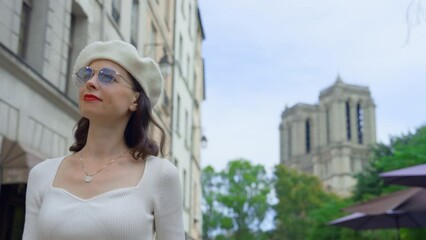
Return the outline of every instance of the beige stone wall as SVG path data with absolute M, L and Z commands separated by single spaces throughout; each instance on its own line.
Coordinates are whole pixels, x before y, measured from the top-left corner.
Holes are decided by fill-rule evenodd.
M 150 0 L 148 1 L 140 1 L 140 8 L 143 10 L 140 15 L 141 23 L 139 24 L 144 24 L 143 30 L 138 35 L 138 39 L 140 43 L 139 49 L 143 55 L 155 59 L 158 63 L 166 53 L 169 63 L 173 64 L 173 28 L 174 10 L 175 1 L 164 1 Z M 171 147 L 172 141 L 172 127 L 171 123 L 172 119 L 172 109 L 173 73 L 171 70 L 168 75 L 164 75 L 164 90 L 163 94 L 154 110 L 154 113 L 166 134 L 165 154 L 165 158 L 172 160 L 172 151 Z M 154 131 L 154 134 L 158 140 L 159 131 Z
M 202 171 L 201 166 L 201 153 L 200 151 L 203 146 L 201 140 L 203 136 L 203 128 L 201 118 L 202 103 L 205 98 L 204 59 L 202 53 L 202 43 L 204 39 L 204 34 L 201 19 L 197 17 L 195 22 L 196 24 L 196 43 L 194 63 L 194 85 L 193 96 L 194 100 L 193 111 L 192 139 L 191 143 L 192 159 L 191 167 L 192 171 L 191 178 L 192 176 L 191 185 L 191 221 L 190 236 L 194 239 L 202 239 L 202 215 L 201 208 L 202 188 L 200 180 Z
M 66 97 L 65 90 L 68 55 L 67 54 L 68 42 L 69 18 L 62 17 L 69 15 L 71 4 L 57 5 L 58 1 L 39 1 L 41 4 L 33 4 L 33 13 L 29 23 L 27 44 L 25 56 L 19 56 L 18 44 L 19 40 L 22 5 L 22 1 L 0 1 L 0 7 L 2 16 L 0 25 L 3 29 L 0 34 L 0 74 L 1 78 L 0 85 L 0 134 L 5 137 L 14 140 L 46 157 L 51 157 L 66 154 L 68 147 L 73 143 L 72 129 L 78 116 L 77 106 Z

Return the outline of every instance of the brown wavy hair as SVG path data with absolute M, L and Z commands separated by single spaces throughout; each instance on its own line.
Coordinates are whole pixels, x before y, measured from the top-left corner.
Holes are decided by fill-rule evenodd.
M 160 152 L 164 157 L 165 132 L 157 121 L 153 118 L 151 110 L 152 108 L 151 103 L 140 84 L 132 76 L 133 90 L 140 93 L 136 110 L 131 115 L 124 132 L 125 143 L 130 150 L 130 152 L 135 159 L 145 159 L 151 155 L 158 156 Z M 74 129 L 75 143 L 68 149 L 73 152 L 78 152 L 85 146 L 87 139 L 88 131 L 90 124 L 89 118 L 81 117 Z M 160 130 L 160 144 L 158 145 L 150 135 L 149 130 L 150 124 L 156 127 Z

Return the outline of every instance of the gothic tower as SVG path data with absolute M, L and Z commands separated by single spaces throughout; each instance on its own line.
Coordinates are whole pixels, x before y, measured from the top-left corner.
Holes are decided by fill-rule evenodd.
M 290 108 L 286 107 L 281 117 L 280 129 L 280 162 L 284 164 L 320 178 L 325 188 L 343 196 L 350 196 L 353 187 L 356 183 L 353 175 L 363 169 L 372 153 L 371 149 L 376 142 L 375 105 L 368 87 L 346 84 L 338 76 L 334 84 L 320 92 L 319 104 L 305 104 L 299 103 Z

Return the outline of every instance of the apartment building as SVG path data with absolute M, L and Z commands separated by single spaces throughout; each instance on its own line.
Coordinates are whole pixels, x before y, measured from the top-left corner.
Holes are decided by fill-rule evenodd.
M 189 224 L 189 220 L 200 223 L 201 215 L 200 205 L 201 190 L 198 167 L 191 168 L 191 163 L 200 162 L 200 145 L 195 141 L 187 140 L 188 144 L 195 143 L 189 147 L 191 153 L 186 159 L 179 154 L 188 150 L 186 145 L 182 146 L 184 150 L 175 145 L 175 114 L 186 115 L 192 122 L 201 125 L 199 113 L 204 96 L 204 80 L 201 44 L 204 36 L 196 0 L 191 3 L 191 10 L 186 6 L 186 18 L 175 17 L 181 13 L 179 1 L 170 0 L 0 0 L 0 184 L 0 239 L 21 239 L 25 208 L 25 192 L 28 173 L 31 167 L 47 158 L 67 154 L 69 146 L 74 142 L 73 129 L 80 116 L 77 104 L 77 92 L 71 81 L 72 67 L 77 56 L 84 46 L 93 41 L 119 39 L 129 42 L 137 48 L 140 55 L 148 56 L 160 63 L 165 81 L 165 92 L 154 111 L 154 115 L 165 129 L 167 137 L 165 158 L 176 163 L 175 159 L 181 159 L 178 165 L 180 171 L 185 201 L 185 230 L 189 239 L 199 239 L 201 227 L 196 224 Z M 192 38 L 181 43 L 191 56 L 190 69 L 184 74 L 192 76 L 192 81 L 197 82 L 198 86 L 192 89 L 192 100 L 185 99 L 187 95 L 181 95 L 185 111 L 181 113 L 176 111 L 175 91 L 180 88 L 176 75 L 180 76 L 180 66 L 176 56 L 176 27 L 182 25 L 182 19 L 187 29 L 193 29 Z M 187 23 L 190 14 L 194 18 Z M 198 102 L 196 108 L 192 102 Z M 188 189 L 195 186 L 196 190 Z M 187 100 L 192 104 L 187 106 Z
M 280 130 L 280 163 L 319 177 L 326 189 L 343 196 L 349 196 L 356 182 L 353 175 L 363 170 L 372 154 L 372 148 L 376 142 L 376 132 L 375 105 L 368 87 L 344 83 L 338 76 L 334 84 L 320 92 L 318 104 L 307 104 L 299 103 L 285 109 L 281 117 Z
M 201 202 L 201 182 L 200 145 L 202 134 L 200 115 L 201 102 L 205 99 L 204 88 L 204 63 L 201 48 L 201 44 L 204 38 L 204 34 L 197 1 L 195 0 L 177 0 L 175 15 L 176 21 L 174 39 L 174 51 L 175 55 L 173 68 L 174 72 L 173 98 L 174 106 L 172 125 L 173 130 L 172 135 L 172 150 L 173 160 L 180 172 L 181 181 L 183 185 L 184 224 L 186 229 L 190 229 L 189 239 L 201 239 L 202 217 L 200 206 Z

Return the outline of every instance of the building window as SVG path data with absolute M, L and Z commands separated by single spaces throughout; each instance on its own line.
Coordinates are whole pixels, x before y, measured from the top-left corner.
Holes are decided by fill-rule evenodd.
M 184 129 L 185 127 L 184 131 L 185 137 L 185 145 L 188 150 L 189 148 L 189 126 L 188 128 L 189 121 L 189 117 L 188 110 L 185 110 L 185 121 L 184 125 L 185 123 Z
M 190 36 L 192 36 L 191 33 L 191 29 L 192 25 L 191 27 L 192 21 L 192 6 L 193 5 L 189 4 L 188 17 L 188 31 Z
M 76 28 L 76 17 L 74 13 L 71 13 L 70 24 L 70 31 L 68 45 L 68 53 L 67 72 L 67 78 L 69 82 L 72 82 L 73 74 L 73 61 L 71 61 L 72 59 L 73 53 L 75 50 L 74 44 L 74 40 Z M 66 86 L 65 92 L 68 93 L 73 86 L 72 85 L 68 83 Z
M 198 208 L 194 206 L 198 206 L 197 205 L 198 201 L 198 199 L 197 185 L 194 181 L 193 186 L 193 201 L 192 199 L 193 203 L 190 205 L 195 207 L 193 209 L 193 215 L 194 223 L 197 219 L 198 213 Z
M 194 96 L 195 96 L 199 95 L 197 93 L 198 88 L 197 90 L 198 86 L 197 76 L 195 72 L 194 70 L 193 79 L 193 90 L 192 88 Z
M 184 12 L 185 8 L 185 0 L 182 0 L 181 5 L 181 11 L 184 18 L 185 18 L 185 10 Z
M 78 103 L 78 88 L 75 87 L 72 80 L 73 70 L 73 66 L 77 57 L 82 49 L 86 46 L 88 37 L 88 21 L 87 17 L 81 7 L 76 1 L 72 1 L 72 5 L 71 7 L 72 11 L 70 14 L 70 21 L 68 45 L 67 66 L 67 81 L 65 89 L 65 93 L 70 99 L 76 103 Z
M 170 5 L 172 1 L 164 1 L 165 10 L 164 19 L 167 27 L 170 28 L 170 14 L 169 16 L 170 12 Z
M 326 139 L 328 145 L 330 142 L 330 111 L 327 107 L 326 110 Z
M 18 56 L 25 59 L 26 55 L 27 44 L 28 38 L 28 34 L 30 21 L 30 17 L 32 6 L 32 0 L 24 0 L 22 4 L 21 16 L 20 21 L 20 26 L 18 44 Z
M 290 124 L 288 127 L 288 158 L 290 159 L 292 156 L 292 128 Z
M 190 61 L 190 57 L 188 53 L 187 58 L 186 75 L 185 79 L 187 79 L 188 84 L 189 82 L 190 73 L 189 75 L 190 72 L 190 64 L 191 66 Z
M 182 35 L 180 35 L 179 40 L 179 60 L 180 64 L 182 64 L 183 54 L 183 39 Z
M 187 198 L 187 173 L 185 169 L 183 171 L 183 206 L 185 207 L 188 205 L 186 204 Z
M 306 153 L 310 153 L 311 151 L 311 124 L 309 119 L 307 119 L 305 124 L 306 132 L 306 142 L 305 140 L 306 144 Z
M 350 107 L 350 102 L 348 101 L 346 101 L 346 122 L 347 136 L 347 140 L 351 140 L 351 124 Z
M 157 35 L 157 29 L 153 23 L 151 23 L 150 43 L 151 49 L 149 54 L 152 58 L 156 59 L 157 53 L 156 53 Z
M 180 131 L 180 116 L 181 100 L 179 94 L 177 97 L 177 108 L 176 112 L 177 111 L 176 116 L 177 120 L 176 118 L 176 130 L 179 135 Z
M 357 127 L 358 143 L 361 144 L 363 143 L 364 124 L 364 115 L 363 110 L 360 103 L 358 103 L 357 106 Z
M 139 28 L 139 0 L 133 0 L 132 6 L 131 25 L 131 44 L 137 47 L 138 36 L 137 36 Z
M 117 24 L 119 24 L 120 18 L 121 4 L 121 0 L 112 0 L 112 16 L 114 20 Z

